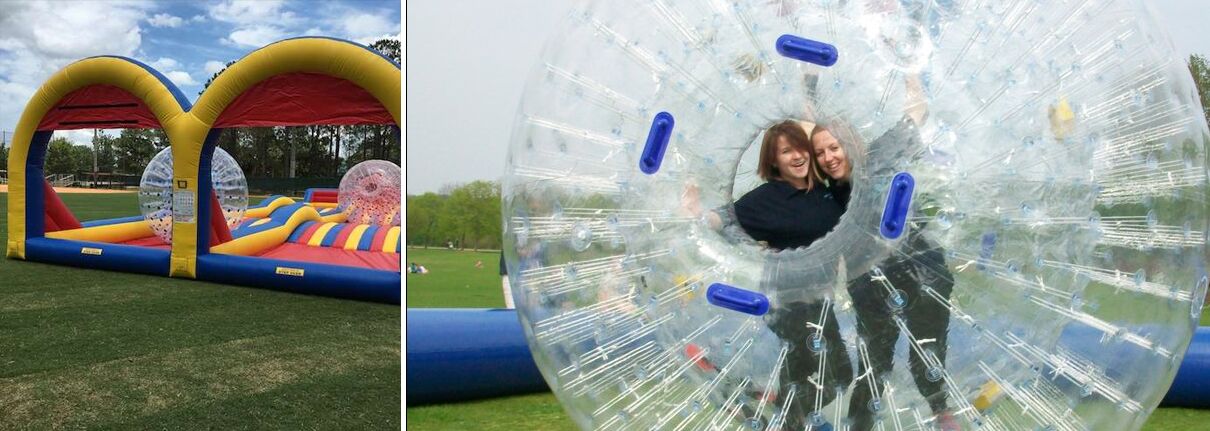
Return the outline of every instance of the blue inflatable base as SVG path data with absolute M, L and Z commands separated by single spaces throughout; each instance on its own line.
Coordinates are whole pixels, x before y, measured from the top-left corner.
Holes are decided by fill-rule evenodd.
M 1162 401 L 1160 406 L 1171 407 L 1182 407 L 1205 408 L 1210 407 L 1210 366 L 1210 327 L 1198 327 L 1179 368 L 1172 385 Z
M 449 402 L 509 395 L 549 391 L 533 359 L 515 310 L 503 309 L 419 309 L 409 308 L 406 312 L 407 345 L 406 350 L 406 404 L 411 405 Z
M 499 309 L 409 309 L 407 313 L 406 396 L 408 405 L 450 402 L 545 391 L 549 390 L 534 362 L 515 310 Z M 1174 407 L 1210 408 L 1210 327 L 1198 327 L 1171 386 L 1160 406 Z M 1099 334 L 1090 328 L 1071 327 L 1061 337 L 1080 354 L 1086 349 L 1093 349 Z

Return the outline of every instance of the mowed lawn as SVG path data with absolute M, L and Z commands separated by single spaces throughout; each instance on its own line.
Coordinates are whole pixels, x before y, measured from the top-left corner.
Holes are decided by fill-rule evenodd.
M 166 278 L 56 266 L 0 258 L 0 429 L 328 429 L 393 429 L 400 419 L 400 307 Z M 136 194 L 62 194 L 63 199 L 81 221 L 139 214 Z M 0 216 L 0 238 L 7 238 L 7 216 Z M 0 192 L 0 214 L 7 213 L 7 195 Z
M 452 251 L 436 248 L 409 248 L 405 250 L 404 263 L 405 267 L 414 262 L 429 270 L 428 274 L 417 274 L 405 273 L 406 288 L 405 293 L 407 306 L 417 308 L 499 308 L 505 305 L 502 288 L 502 279 L 499 273 L 500 251 Z
M 502 293 L 498 271 L 498 253 L 408 248 L 406 252 L 405 264 L 413 261 L 425 265 L 431 272 L 425 275 L 406 274 L 406 295 L 408 307 L 503 307 Z M 450 404 L 407 407 L 406 419 L 409 430 L 576 430 L 575 425 L 563 411 L 553 395 L 544 393 Z M 1151 416 L 1143 429 L 1150 431 L 1177 431 L 1210 429 L 1210 410 L 1174 408 L 1158 408 Z M 1202 316 L 1202 325 L 1210 325 L 1210 311 Z M 475 268 L 475 262 L 482 260 L 483 268 Z

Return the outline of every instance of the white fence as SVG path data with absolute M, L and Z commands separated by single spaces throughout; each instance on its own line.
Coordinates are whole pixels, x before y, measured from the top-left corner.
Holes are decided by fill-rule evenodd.
M 50 184 L 55 187 L 69 187 L 75 184 L 75 176 L 70 174 L 52 174 L 45 177 Z

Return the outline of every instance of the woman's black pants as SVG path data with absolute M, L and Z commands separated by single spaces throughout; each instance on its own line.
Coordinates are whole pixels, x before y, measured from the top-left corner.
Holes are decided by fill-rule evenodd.
M 868 273 L 852 281 L 848 288 L 856 313 L 858 334 L 865 343 L 869 366 L 858 356 L 858 380 L 850 400 L 849 414 L 854 421 L 852 431 L 863 431 L 873 428 L 884 412 L 891 408 L 881 396 L 885 377 L 892 372 L 894 348 L 901 331 L 895 319 L 899 318 L 923 351 L 930 352 L 938 364 L 944 367 L 947 349 L 947 332 L 950 315 L 948 308 L 935 298 L 925 293 L 922 285 L 928 286 L 940 297 L 948 300 L 952 292 L 953 282 L 940 248 L 909 250 L 910 256 L 899 255 L 888 260 L 880 268 L 891 287 L 889 288 Z M 934 414 L 944 411 L 946 407 L 945 382 L 935 369 L 930 373 L 928 361 L 913 348 L 909 348 L 909 367 L 918 392 L 927 400 Z M 897 291 L 898 298 L 892 295 L 891 288 Z
M 816 412 L 816 400 L 820 406 L 825 406 L 838 396 L 838 390 L 842 391 L 851 383 L 853 374 L 852 366 L 840 333 L 837 320 L 829 302 L 827 306 L 822 302 L 792 302 L 779 309 L 769 323 L 770 329 L 788 344 L 789 349 L 779 377 L 779 399 L 783 406 L 790 403 L 782 430 L 803 430 L 811 414 Z M 793 386 L 795 394 L 792 400 L 787 398 Z M 821 360 L 823 365 L 821 374 Z

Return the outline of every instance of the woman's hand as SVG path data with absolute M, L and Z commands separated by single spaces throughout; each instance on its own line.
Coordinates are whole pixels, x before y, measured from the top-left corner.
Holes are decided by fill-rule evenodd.
M 700 191 L 697 185 L 691 183 L 686 185 L 685 190 L 681 196 L 681 207 L 682 211 L 693 217 L 700 217 L 702 211 L 700 201 Z
M 905 79 L 905 87 L 906 91 L 905 98 L 905 114 L 918 126 L 922 124 L 927 117 L 928 111 L 927 99 L 919 75 L 908 75 Z
M 695 184 L 691 183 L 686 185 L 685 190 L 682 194 L 681 199 L 681 210 L 696 219 L 700 219 L 704 218 L 706 223 L 713 229 L 720 229 L 722 225 L 721 217 L 713 211 L 703 211 L 700 200 L 700 188 Z

